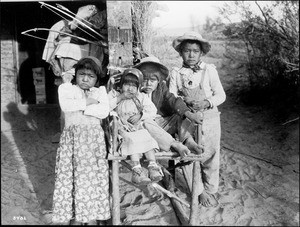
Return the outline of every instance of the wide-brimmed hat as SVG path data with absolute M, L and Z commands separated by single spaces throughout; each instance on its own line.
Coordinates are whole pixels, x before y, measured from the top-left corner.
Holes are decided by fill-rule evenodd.
M 178 37 L 174 40 L 173 41 L 172 45 L 174 49 L 178 52 L 180 52 L 180 47 L 181 43 L 185 40 L 193 40 L 198 41 L 201 45 L 201 49 L 205 55 L 206 54 L 210 51 L 211 46 L 209 42 L 202 37 L 199 33 L 191 31 L 192 32 L 188 32 L 183 35 Z
M 139 69 L 143 68 L 142 67 L 142 66 L 149 65 L 154 65 L 158 67 L 158 68 L 161 72 L 162 78 L 159 79 L 166 80 L 169 74 L 169 70 L 165 66 L 161 64 L 159 59 L 157 57 L 153 56 L 149 56 L 149 57 L 142 58 L 139 63 L 132 67 Z

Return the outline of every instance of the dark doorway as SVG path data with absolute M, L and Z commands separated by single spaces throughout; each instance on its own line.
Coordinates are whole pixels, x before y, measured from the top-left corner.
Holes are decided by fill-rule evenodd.
M 19 71 L 17 81 L 20 98 L 19 103 L 26 104 L 38 104 L 44 102 L 39 102 L 37 98 L 39 95 L 34 82 L 32 69 L 37 68 L 43 68 L 45 77 L 44 84 L 44 88 L 45 104 L 58 104 L 58 96 L 57 92 L 58 86 L 56 85 L 60 78 L 54 75 L 50 66 L 51 65 L 42 59 L 43 52 L 48 35 L 48 31 L 41 31 L 30 33 L 42 38 L 40 39 L 26 36 L 21 34 L 24 31 L 35 28 L 46 28 L 50 29 L 54 24 L 63 19 L 63 18 L 45 7 L 41 7 L 41 5 L 38 1 L 34 2 L 29 2 L 22 1 L 18 2 L 1 2 L 1 33 L 5 33 L 11 35 L 15 40 L 17 44 L 17 59 Z M 47 3 L 55 7 L 57 3 L 69 9 L 71 12 L 76 13 L 78 8 L 84 5 L 91 4 L 95 4 L 99 9 L 106 9 L 106 1 L 63 1 L 51 2 L 47 1 Z

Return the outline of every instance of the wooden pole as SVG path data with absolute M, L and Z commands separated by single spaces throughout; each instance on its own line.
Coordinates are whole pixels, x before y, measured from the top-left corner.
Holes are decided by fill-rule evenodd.
M 183 172 L 183 175 L 186 181 L 188 188 L 188 192 L 191 196 L 192 192 L 193 185 L 192 187 L 193 175 L 193 163 L 192 163 L 188 165 L 186 165 L 181 167 Z
M 200 163 L 199 161 L 195 161 L 193 165 L 193 172 L 192 191 L 192 195 L 191 208 L 190 212 L 189 225 L 195 226 L 196 224 L 197 226 L 198 210 L 198 200 L 200 185 Z M 195 141 L 199 144 L 201 143 L 202 135 L 202 125 L 198 124 L 197 127 L 197 141 Z
M 111 68 L 120 67 L 126 65 L 133 65 L 132 48 L 133 37 L 132 32 L 131 1 L 106 1 L 107 21 L 108 38 L 109 60 L 108 70 Z M 112 194 L 113 199 L 112 210 L 112 225 L 120 225 L 120 206 L 119 183 L 119 160 L 113 158 L 112 165 Z M 117 156 L 117 142 L 118 128 L 114 116 L 113 133 L 113 156 Z
M 190 154 L 181 159 L 178 155 L 177 153 L 173 152 L 157 152 L 159 153 L 155 153 L 156 160 L 174 160 L 189 161 L 193 161 L 197 160 L 200 161 L 204 158 L 200 155 L 192 154 Z M 126 156 L 121 156 L 118 154 L 114 155 L 109 153 L 107 159 L 110 160 L 125 160 L 129 158 Z
M 189 221 L 189 218 L 187 214 L 189 212 L 185 210 L 180 202 L 173 198 L 170 198 L 175 212 L 181 224 L 182 225 L 184 226 L 188 225 Z
M 183 207 L 181 203 L 175 199 L 174 198 L 170 198 L 172 205 L 177 216 L 182 226 L 183 225 L 188 225 L 189 221 L 188 213 Z M 174 177 L 169 173 L 171 172 L 167 171 L 162 165 L 162 170 L 164 174 L 163 183 L 166 189 L 173 193 L 175 193 L 175 186 Z
M 189 221 L 189 225 L 195 226 L 196 224 L 197 226 L 198 212 L 198 205 L 199 187 L 199 179 L 200 169 L 200 165 L 199 161 L 195 161 L 193 165 L 193 182 L 192 197 L 190 214 Z
M 112 191 L 113 197 L 112 195 L 113 200 L 112 209 L 112 224 L 115 225 L 120 225 L 120 205 L 119 186 L 119 164 L 117 160 L 113 160 L 115 161 L 112 161 Z
M 119 161 L 117 160 L 113 160 L 112 163 L 112 224 L 115 225 L 120 225 L 121 221 L 120 220 L 120 204 L 119 185 Z M 112 146 L 113 150 L 113 155 L 116 155 L 117 151 L 117 140 L 118 130 L 116 117 L 113 117 L 113 129 L 112 138 L 113 142 Z
M 187 207 L 190 208 L 190 205 L 188 204 L 183 200 L 176 195 L 172 192 L 169 192 L 171 191 L 165 189 L 155 182 L 154 182 L 152 183 L 151 183 L 153 187 L 157 189 L 165 194 L 170 198 L 174 198 L 175 199 Z

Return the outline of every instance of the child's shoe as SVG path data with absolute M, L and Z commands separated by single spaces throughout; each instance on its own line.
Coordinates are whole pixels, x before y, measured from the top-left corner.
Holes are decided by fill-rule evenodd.
M 148 177 L 145 171 L 143 171 L 142 167 L 133 167 L 132 170 L 132 179 L 131 181 L 136 184 L 142 185 L 150 183 L 151 181 Z
M 150 164 L 148 167 L 149 172 L 149 176 L 151 180 L 157 182 L 162 180 L 163 174 L 163 173 L 160 167 L 155 163 L 154 164 Z

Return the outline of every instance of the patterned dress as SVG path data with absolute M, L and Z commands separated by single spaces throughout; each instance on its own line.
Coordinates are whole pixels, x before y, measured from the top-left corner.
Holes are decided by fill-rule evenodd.
M 136 97 L 132 99 L 127 99 L 117 103 L 117 97 L 121 94 L 115 90 L 111 90 L 108 95 L 110 102 L 110 109 L 115 111 L 117 113 L 119 120 L 119 134 L 121 137 L 120 153 L 125 156 L 128 155 L 145 153 L 150 150 L 154 149 L 158 150 L 159 146 L 157 142 L 145 128 L 145 123 L 150 123 L 155 124 L 154 119 L 156 115 L 157 110 L 151 100 L 146 94 L 138 92 Z M 132 116 L 142 111 L 142 116 L 140 120 L 134 125 L 130 124 L 127 120 Z
M 60 139 L 59 147 L 57 151 L 55 173 L 55 185 L 53 199 L 53 212 L 52 221 L 55 223 L 63 223 L 68 222 L 72 219 L 85 223 L 95 220 L 106 220 L 110 218 L 109 187 L 109 173 L 108 162 L 106 159 L 106 149 L 105 145 L 104 132 L 100 124 L 101 118 L 105 118 L 108 114 L 109 110 L 108 100 L 105 88 L 96 89 L 91 89 L 89 96 L 97 99 L 99 104 L 87 106 L 82 105 L 85 95 L 79 87 L 69 84 L 62 84 L 59 88 L 59 93 L 60 105 L 65 115 L 65 126 Z M 66 111 L 71 109 L 73 111 Z

